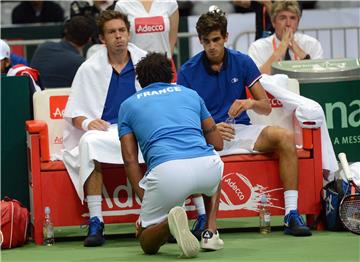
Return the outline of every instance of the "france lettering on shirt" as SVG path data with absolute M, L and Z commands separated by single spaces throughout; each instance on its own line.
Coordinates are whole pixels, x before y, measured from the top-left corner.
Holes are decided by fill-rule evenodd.
M 137 99 L 140 99 L 144 97 L 156 95 L 160 95 L 173 92 L 180 92 L 182 91 L 181 87 L 177 86 L 173 86 L 175 87 L 168 87 L 158 90 L 149 91 L 145 91 L 141 93 L 137 94 Z

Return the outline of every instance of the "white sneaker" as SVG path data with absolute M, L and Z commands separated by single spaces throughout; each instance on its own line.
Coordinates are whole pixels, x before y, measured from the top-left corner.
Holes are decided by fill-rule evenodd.
M 185 210 L 181 207 L 178 206 L 171 209 L 168 216 L 168 222 L 170 231 L 177 241 L 178 245 L 185 257 L 195 257 L 199 253 L 200 247 L 199 242 L 189 229 L 187 216 Z
M 224 241 L 221 239 L 220 239 L 218 231 L 215 233 L 210 232 L 212 231 L 206 230 L 202 233 L 201 240 L 201 248 L 207 250 L 219 250 L 223 248 L 224 246 Z

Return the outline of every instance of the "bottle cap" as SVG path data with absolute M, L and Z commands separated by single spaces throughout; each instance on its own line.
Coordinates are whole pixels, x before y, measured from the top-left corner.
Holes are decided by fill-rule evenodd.
M 261 196 L 261 198 L 260 202 L 263 203 L 267 203 L 267 198 L 265 194 Z
M 45 214 L 50 214 L 50 208 L 49 207 L 45 207 Z

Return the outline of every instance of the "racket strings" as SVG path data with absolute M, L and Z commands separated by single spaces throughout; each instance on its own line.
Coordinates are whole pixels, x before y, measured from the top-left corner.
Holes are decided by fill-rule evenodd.
M 360 234 L 360 194 L 355 194 L 357 195 L 350 195 L 345 197 L 340 205 L 339 214 L 340 214 L 340 218 L 346 228 L 350 231 L 357 234 Z

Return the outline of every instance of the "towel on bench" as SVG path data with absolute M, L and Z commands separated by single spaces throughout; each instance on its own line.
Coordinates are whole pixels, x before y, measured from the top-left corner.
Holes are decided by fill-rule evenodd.
M 324 112 L 320 105 L 315 101 L 292 92 L 287 89 L 288 80 L 288 76 L 281 74 L 269 76 L 264 74 L 260 80 L 262 85 L 266 91 L 278 99 L 283 105 L 285 110 L 291 111 L 295 111 L 295 115 L 299 122 L 301 127 L 306 128 L 313 128 L 320 127 L 321 133 L 322 161 L 322 168 L 330 171 L 330 176 L 327 178 L 329 182 L 334 179 L 334 174 L 339 168 L 335 153 L 331 141 L 327 127 Z M 310 125 L 304 123 L 306 122 L 314 122 Z

